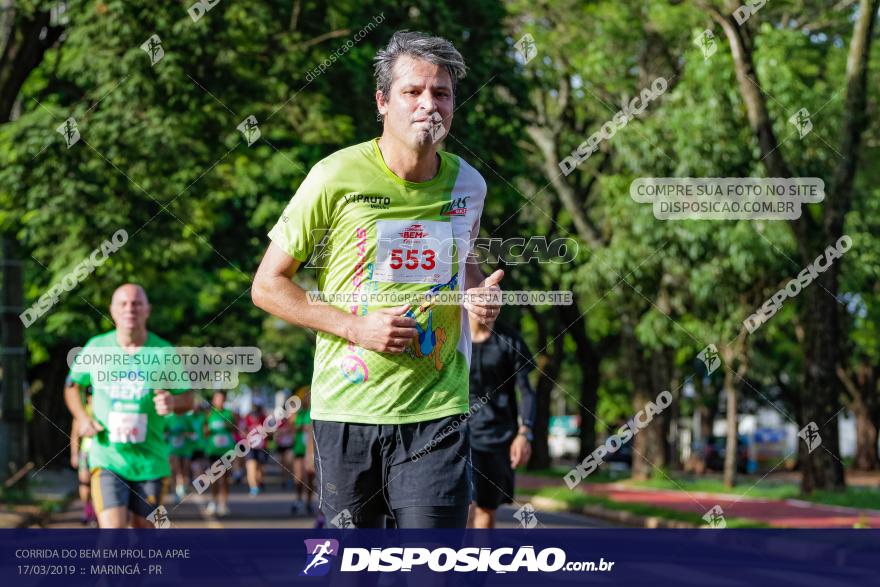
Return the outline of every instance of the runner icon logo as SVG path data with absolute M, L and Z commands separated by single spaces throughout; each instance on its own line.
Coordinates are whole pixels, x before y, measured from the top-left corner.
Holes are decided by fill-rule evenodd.
M 158 529 L 163 529 L 170 528 L 171 526 L 170 518 L 168 517 L 168 513 L 165 507 L 161 505 L 155 509 L 145 518 L 154 525 Z
M 242 121 L 236 128 L 240 131 L 246 140 L 249 147 L 255 142 L 261 138 L 261 132 L 256 118 L 254 115 L 250 115 Z
M 701 351 L 698 355 L 698 359 L 703 362 L 707 371 L 707 375 L 715 371 L 721 363 L 720 356 L 716 347 L 714 344 L 710 344 Z
M 802 108 L 788 119 L 790 123 L 794 125 L 798 130 L 799 138 L 803 139 L 806 135 L 810 133 L 813 128 L 810 112 L 806 108 Z
M 799 431 L 798 436 L 804 440 L 808 449 L 808 453 L 811 453 L 822 444 L 822 441 L 817 424 L 813 421 L 812 421 Z
M 429 119 L 430 126 L 429 131 L 432 138 L 432 142 L 436 144 L 442 140 L 447 135 L 447 129 L 443 124 L 443 119 L 439 112 L 433 112 Z
M 80 134 L 78 129 L 76 120 L 72 117 L 70 117 L 55 130 L 64 137 L 68 149 L 79 141 L 80 137 Z
M 337 557 L 339 552 L 339 544 L 337 540 L 333 539 L 304 539 L 307 556 L 306 564 L 299 576 L 324 576 L 329 573 L 331 566 L 331 557 Z
M 706 29 L 694 39 L 693 44 L 697 46 L 701 51 L 704 57 L 704 61 L 708 61 L 709 58 L 717 52 L 717 44 L 713 33 L 710 29 Z
M 709 527 L 713 529 L 722 529 L 726 528 L 726 522 L 723 510 L 720 505 L 715 505 L 702 517 Z
M 535 510 L 531 503 L 527 503 L 514 513 L 514 517 L 519 520 L 523 528 L 530 529 L 535 527 L 538 522 L 537 516 L 535 514 Z
M 335 517 L 330 520 L 330 524 L 335 527 L 340 529 L 355 528 L 353 521 L 353 517 L 348 509 L 344 509 L 335 516 Z
M 151 62 L 151 66 L 153 66 L 160 61 L 164 57 L 165 53 L 161 40 L 157 34 L 153 34 L 139 47 L 148 54 Z

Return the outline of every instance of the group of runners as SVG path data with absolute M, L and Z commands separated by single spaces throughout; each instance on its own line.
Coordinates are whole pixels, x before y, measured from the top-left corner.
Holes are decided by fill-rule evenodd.
M 462 56 L 449 41 L 421 33 L 398 31 L 375 57 L 376 105 L 383 129 L 381 137 L 335 152 L 312 167 L 269 234 L 270 242 L 253 280 L 252 299 L 257 306 L 288 323 L 317 332 L 310 405 L 279 424 L 271 434 L 247 434 L 265 422 L 265 407 L 255 400 L 251 411 L 238 421 L 226 406 L 224 392 L 213 393 L 208 407 L 196 390 L 158 389 L 145 383 L 150 377 L 119 383 L 100 376 L 101 366 L 73 367 L 64 393 L 78 439 L 90 444 L 75 455 L 84 492 L 87 480 L 100 527 L 151 526 L 149 515 L 163 500 L 165 487 L 173 477 L 178 498 L 184 498 L 191 480 L 245 436 L 250 444 L 245 466 L 251 496 L 259 496 L 270 442 L 281 450 L 280 463 L 295 479 L 298 498 L 293 509 L 310 513 L 313 495 L 325 520 L 343 527 L 457 528 L 493 526 L 497 507 L 512 500 L 514 469 L 529 460 L 535 404 L 527 376 L 534 363 L 520 335 L 499 326 L 501 269 L 485 276 L 472 254 L 486 198 L 486 182 L 466 161 L 437 147 L 451 129 L 457 83 L 467 72 Z M 114 292 L 110 307 L 116 329 L 90 339 L 84 349 L 108 349 L 134 359 L 145 349 L 170 349 L 171 344 L 145 328 L 151 309 L 144 289 L 127 283 Z M 345 302 L 313 300 L 293 279 L 301 265 L 313 256 L 321 244 L 318 283 L 325 294 L 370 294 L 368 301 L 356 296 Z M 212 483 L 212 515 L 228 514 L 228 478 L 239 464 L 232 458 L 232 468 Z M 436 303 L 435 294 L 445 291 L 463 294 L 461 304 Z M 403 305 L 382 302 L 404 295 L 413 301 Z
M 145 527 L 150 511 L 162 504 L 169 485 L 174 488 L 174 502 L 179 503 L 195 494 L 193 481 L 265 421 L 267 415 L 262 397 L 254 396 L 248 413 L 239 414 L 227 407 L 227 391 L 221 390 L 194 395 L 192 409 L 185 412 L 173 409 L 160 416 L 155 401 L 152 410 L 140 402 L 131 413 L 144 414 L 148 431 L 153 410 L 162 418 L 152 425 L 165 429 L 161 435 L 141 434 L 130 429 L 120 431 L 118 404 L 119 385 L 112 389 L 95 383 L 91 374 L 73 369 L 68 378 L 65 398 L 73 414 L 78 412 L 79 401 L 86 418 L 74 418 L 71 436 L 71 464 L 78 472 L 83 524 L 105 527 Z M 246 477 L 250 496 L 257 497 L 264 486 L 263 467 L 268 460 L 270 445 L 282 467 L 282 488 L 296 487 L 296 498 L 291 513 L 312 513 L 313 469 L 304 466 L 307 438 L 311 436 L 308 406 L 308 390 L 305 386 L 298 393 L 302 408 L 279 423 L 274 440 L 249 443 L 249 451 L 244 459 L 234 460 L 228 474 L 220 476 L 210 487 L 210 498 L 203 511 L 209 516 L 229 516 L 229 487 Z M 148 315 L 149 304 L 144 289 L 132 283 L 118 288 L 110 305 L 114 316 L 128 305 L 133 316 Z M 133 464 L 144 466 L 144 453 L 159 461 L 164 450 L 170 475 L 161 478 L 137 479 L 139 468 L 120 465 L 136 454 Z M 129 336 L 117 321 L 117 329 L 90 341 L 86 348 L 108 343 L 106 338 L 122 340 Z M 93 410 L 95 396 L 101 407 L 97 413 Z M 130 352 L 139 353 L 147 345 L 139 345 Z M 136 302 L 127 305 L 126 298 L 134 295 Z M 146 399 L 154 390 L 144 389 Z M 98 513 L 116 509 L 98 518 Z M 110 412 L 104 409 L 109 398 Z

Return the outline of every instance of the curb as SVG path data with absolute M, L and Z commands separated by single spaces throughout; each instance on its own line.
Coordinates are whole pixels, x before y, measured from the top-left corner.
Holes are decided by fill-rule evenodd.
M 571 508 L 563 501 L 541 496 L 520 496 L 518 500 L 524 502 L 529 501 L 534 505 L 546 510 L 567 512 L 586 515 L 597 518 L 636 528 L 684 528 L 691 529 L 701 527 L 692 523 L 678 520 L 670 520 L 654 516 L 644 516 L 625 511 L 613 510 L 596 505 L 586 505 L 579 508 Z
M 16 529 L 32 527 L 45 527 L 51 520 L 55 512 L 45 511 L 34 505 L 21 505 L 19 511 L 0 510 L 0 528 L 12 529 Z M 72 488 L 57 502 L 60 511 L 65 511 L 77 497 L 77 488 Z
M 0 528 L 15 529 L 26 528 L 35 525 L 40 525 L 41 516 L 34 512 L 28 512 L 24 513 L 3 511 L 5 512 L 0 512 Z
M 807 509 L 810 508 L 824 508 L 835 512 L 853 515 L 864 515 L 875 516 L 880 515 L 880 510 L 865 508 L 859 508 L 818 503 L 794 498 L 784 500 L 784 502 L 793 506 Z

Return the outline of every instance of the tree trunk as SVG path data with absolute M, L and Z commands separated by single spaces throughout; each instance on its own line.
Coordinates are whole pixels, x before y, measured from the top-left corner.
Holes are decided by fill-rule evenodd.
M 835 375 L 836 357 L 841 342 L 837 317 L 839 260 L 804 292 L 805 302 L 801 307 L 805 331 L 804 350 L 804 384 L 801 392 L 802 426 L 814 422 L 820 430 L 822 445 L 812 451 L 800 450 L 803 466 L 802 493 L 809 493 L 815 489 L 843 489 L 845 485 L 843 467 L 839 459 L 837 414 L 840 404 L 839 388 Z M 846 93 L 839 147 L 841 158 L 833 172 L 819 226 L 808 213 L 791 222 L 802 261 L 809 264 L 826 247 L 836 242 L 843 233 L 844 217 L 851 207 L 853 181 L 857 167 L 862 133 L 867 126 L 867 75 L 873 29 L 880 0 L 861 0 L 850 43 L 846 74 Z M 736 70 L 738 86 L 769 177 L 791 177 L 790 169 L 774 133 L 766 97 L 757 78 L 748 29 L 740 27 L 730 15 L 722 13 L 716 6 L 701 0 L 701 4 L 722 27 L 729 42 Z
M 2 354 L 2 387 L 0 391 L 2 399 L 2 422 L 0 422 L 0 481 L 4 480 L 24 465 L 27 458 L 27 447 L 25 433 L 24 398 L 25 366 L 24 327 L 17 315 L 23 310 L 22 265 L 16 239 L 4 237 L 0 241 L 0 254 L 2 258 L 2 297 L 0 301 L 3 310 L 2 333 L 2 346 L 0 350 Z
M 0 247 L 2 251 L 2 307 L 0 311 L 0 329 L 2 336 L 2 376 L 0 391 L 3 399 L 0 435 L 0 480 L 5 480 L 11 471 L 7 464 L 17 468 L 23 465 L 26 458 L 23 400 L 26 363 L 23 325 L 18 315 L 24 310 L 22 263 L 15 233 L 17 228 L 13 225 L 0 235 Z M 48 12 L 27 13 L 16 8 L 13 0 L 0 0 L 0 123 L 10 122 L 22 86 L 35 68 L 42 62 L 45 51 L 59 39 L 63 29 L 49 26 L 50 16 Z
M 700 408 L 701 414 L 701 436 L 704 444 L 708 442 L 714 431 L 714 423 L 719 411 L 719 393 L 710 380 L 704 387 L 702 397 L 702 404 Z
M 852 403 L 851 408 L 855 417 L 856 439 L 856 449 L 852 469 L 859 471 L 873 471 L 878 469 L 878 437 L 878 429 L 876 424 L 873 420 L 866 404 L 862 401 Z
M 69 370 L 66 362 L 67 352 L 74 345 L 60 342 L 49 350 L 49 360 L 41 364 L 31 375 L 31 400 L 34 410 L 34 417 L 29 426 L 29 446 L 31 459 L 38 468 L 55 458 L 54 464 L 66 464 L 66 457 L 58 456 L 69 443 L 71 416 L 66 407 L 62 398 L 64 383 Z
M 576 345 L 575 355 L 581 372 L 579 407 L 580 431 L 580 445 L 578 458 L 580 462 L 596 447 L 596 411 L 598 400 L 599 370 L 601 359 L 600 352 L 587 336 L 586 321 L 576 304 L 561 307 L 565 323 L 570 325 L 567 331 L 572 337 Z
M 634 321 L 631 316 L 625 314 L 621 319 L 621 357 L 626 370 L 630 373 L 630 378 L 633 389 L 633 396 L 632 409 L 634 414 L 644 409 L 646 404 L 650 399 L 648 394 L 651 384 L 650 374 L 647 369 L 642 368 L 644 361 L 641 346 L 635 336 Z M 633 446 L 632 466 L 631 471 L 633 479 L 645 480 L 651 477 L 652 467 L 648 459 L 650 440 L 644 430 L 635 435 L 631 442 Z
M 539 342 L 545 347 L 538 355 L 536 360 L 539 371 L 539 376 L 536 388 L 536 417 L 535 421 L 533 451 L 527 467 L 534 470 L 548 468 L 551 464 L 548 441 L 551 395 L 560 372 L 563 352 L 564 339 L 559 320 L 553 317 L 550 311 L 537 320 L 539 327 Z
M 657 416 L 651 422 L 640 434 L 646 436 L 648 440 L 647 452 L 646 457 L 652 466 L 666 468 L 669 463 L 668 456 L 670 452 L 670 445 L 667 433 L 669 426 L 670 409 L 665 410 Z M 670 389 L 671 373 L 671 350 L 665 347 L 651 353 L 650 384 L 646 394 L 648 401 L 655 402 L 657 396 L 660 392 Z
M 836 372 L 839 339 L 840 341 L 837 300 L 828 293 L 837 291 L 837 277 L 840 263 L 834 263 L 804 293 L 805 362 L 806 368 L 804 380 L 801 427 L 816 423 L 822 442 L 811 451 L 801 452 L 803 459 L 802 493 L 808 494 L 817 489 L 843 490 L 845 486 L 844 470 L 839 451 L 839 429 L 837 417 L 841 402 L 841 391 Z
M 871 471 L 880 469 L 880 461 L 878 461 L 878 414 L 880 414 L 880 398 L 877 386 L 878 381 L 877 372 L 880 368 L 861 363 L 857 365 L 855 377 L 851 376 L 844 368 L 838 367 L 837 371 L 838 377 L 848 393 L 850 399 L 849 408 L 855 416 L 856 440 L 856 449 L 852 469 L 860 471 Z
M 839 456 L 839 429 L 836 415 L 840 405 L 840 387 L 836 373 L 840 336 L 838 318 L 838 278 L 841 261 L 832 264 L 805 293 L 804 322 L 806 337 L 804 385 L 808 400 L 804 407 L 805 424 L 813 421 L 819 426 L 823 445 L 809 453 L 804 465 L 802 492 L 809 493 L 816 489 L 845 490 L 844 468 Z M 825 205 L 824 242 L 819 245 L 825 247 L 834 243 L 843 235 L 844 217 L 851 207 L 852 187 L 859 157 L 859 149 L 862 133 L 867 124 L 867 74 L 872 34 L 880 0 L 861 0 L 859 15 L 855 23 L 847 63 L 846 104 L 841 132 L 840 149 L 843 158 L 835 169 L 831 182 L 830 201 Z
M 737 389 L 733 371 L 729 369 L 725 372 L 724 383 L 724 391 L 726 399 L 726 422 L 727 426 L 726 441 L 726 452 L 724 461 L 723 480 L 725 487 L 731 488 L 736 485 L 738 424 L 737 419 L 738 412 Z

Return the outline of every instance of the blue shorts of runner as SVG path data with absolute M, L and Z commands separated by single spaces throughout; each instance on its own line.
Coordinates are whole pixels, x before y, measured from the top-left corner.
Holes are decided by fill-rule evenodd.
M 251 448 L 246 457 L 246 460 L 254 460 L 260 464 L 266 464 L 269 459 L 269 454 L 267 450 L 262 448 Z
M 512 503 L 514 490 L 514 472 L 510 462 L 510 444 L 498 448 L 487 450 L 479 450 L 472 447 L 471 454 L 474 501 L 479 508 L 494 510 L 503 504 Z
M 97 513 L 116 507 L 124 507 L 139 516 L 146 518 L 161 504 L 167 489 L 167 479 L 156 479 L 141 481 L 130 481 L 109 470 L 99 468 L 93 470 L 91 474 L 91 491 L 93 504 Z
M 330 527 L 384 528 L 389 517 L 398 528 L 462 528 L 466 525 L 470 494 L 469 437 L 459 415 L 416 423 L 380 425 L 314 421 L 316 484 L 319 495 L 319 505 Z

